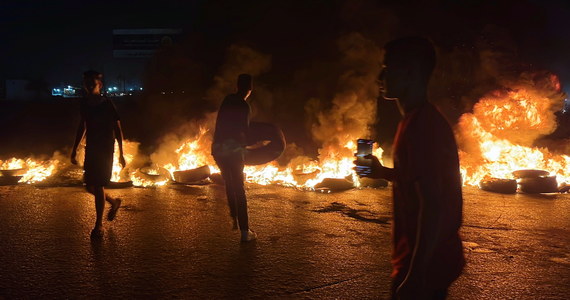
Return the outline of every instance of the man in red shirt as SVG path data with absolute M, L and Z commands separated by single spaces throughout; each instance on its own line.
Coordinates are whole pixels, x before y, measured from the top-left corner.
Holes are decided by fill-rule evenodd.
M 396 101 L 403 117 L 399 125 L 394 144 L 394 168 L 383 167 L 376 157 L 370 156 L 372 160 L 372 171 L 369 177 L 386 179 L 393 182 L 393 250 L 392 259 L 393 270 L 392 299 L 445 299 L 450 285 L 461 273 L 465 264 L 459 231 L 462 221 L 462 182 L 460 173 L 457 147 L 451 127 L 439 111 L 427 100 L 427 89 L 429 80 L 435 65 L 435 50 L 428 40 L 416 37 L 393 40 L 385 46 L 384 68 L 380 75 L 380 79 L 384 98 Z

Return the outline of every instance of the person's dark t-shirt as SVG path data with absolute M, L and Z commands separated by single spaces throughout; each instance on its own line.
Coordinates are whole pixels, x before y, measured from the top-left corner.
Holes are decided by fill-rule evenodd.
M 248 103 L 241 97 L 235 94 L 231 94 L 226 97 L 222 103 L 218 112 L 212 147 L 212 154 L 216 157 L 226 157 L 243 156 L 244 151 L 247 144 L 247 137 L 249 125 L 249 120 L 250 108 Z
M 86 134 L 86 143 L 84 169 L 86 174 L 84 176 L 86 184 L 103 186 L 108 184 L 111 178 L 115 136 L 114 131 L 114 127 L 119 118 L 115 107 L 111 100 L 105 97 L 99 96 L 101 101 L 91 98 L 83 98 L 80 103 L 80 111 L 82 120 L 85 122 Z
M 393 271 L 392 277 L 398 280 L 403 280 L 409 269 L 416 241 L 420 200 L 417 196 L 416 182 L 421 178 L 430 182 L 432 195 L 423 199 L 437 202 L 440 221 L 440 236 L 428 268 L 426 278 L 428 287 L 435 289 L 446 288 L 459 276 L 465 263 L 463 254 L 462 243 L 458 232 L 462 222 L 462 182 L 459 170 L 459 162 L 456 142 L 450 126 L 438 110 L 431 103 L 425 103 L 414 111 L 407 114 L 399 125 L 394 144 L 394 161 L 395 179 L 393 183 L 394 214 L 393 235 L 393 253 L 392 257 Z

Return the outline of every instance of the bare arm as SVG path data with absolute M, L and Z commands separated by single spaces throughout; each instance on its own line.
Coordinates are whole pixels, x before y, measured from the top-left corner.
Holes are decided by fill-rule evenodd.
M 73 164 L 77 164 L 76 156 L 77 152 L 77 149 L 85 133 L 85 121 L 82 117 L 78 126 L 74 143 L 71 154 L 71 163 Z
M 115 137 L 117 141 L 119 148 L 119 161 L 122 167 L 124 168 L 126 164 L 123 153 L 123 135 L 120 121 L 118 120 L 117 120 L 114 125 L 114 129 Z

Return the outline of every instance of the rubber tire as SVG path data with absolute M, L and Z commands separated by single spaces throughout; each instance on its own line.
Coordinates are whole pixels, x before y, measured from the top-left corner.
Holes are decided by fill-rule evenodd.
M 142 178 L 147 181 L 150 181 L 154 183 L 167 179 L 167 182 L 171 180 L 171 176 L 169 171 L 163 168 L 159 167 L 158 175 L 152 174 L 148 174 L 148 170 L 151 168 L 146 167 L 142 167 L 144 168 L 141 168 L 136 171 L 137 175 L 135 176 L 138 176 Z
M 364 177 L 363 177 L 359 179 L 360 181 L 361 187 L 380 188 L 386 188 L 388 185 L 388 181 L 387 181 L 383 179 L 376 179 Z
M 198 168 L 187 170 L 177 171 L 173 172 L 174 181 L 180 183 L 193 183 L 198 182 L 207 178 L 211 175 L 210 172 L 210 167 L 207 165 Z
M 27 168 L 21 168 L 19 169 L 12 169 L 0 170 L 1 177 L 2 176 L 8 177 L 23 176 L 27 172 Z
M 325 189 L 333 191 L 339 191 L 346 190 L 354 188 L 354 183 L 347 180 L 343 178 L 325 178 L 324 180 L 316 185 L 315 184 L 315 189 Z
M 547 176 L 549 177 L 527 178 L 523 178 L 519 181 L 520 187 L 522 192 L 531 194 L 538 193 L 554 193 L 559 192 L 556 176 Z
M 9 185 L 17 185 L 19 181 L 23 176 L 0 176 L 0 186 Z
M 529 169 L 526 169 L 522 170 L 517 170 L 512 172 L 513 176 L 518 179 L 521 178 L 535 178 L 549 176 L 550 174 L 549 172 L 544 170 Z
M 489 179 L 485 179 L 481 181 L 479 185 L 481 189 L 486 191 L 505 194 L 512 194 L 516 193 L 517 189 L 517 181 L 513 179 L 507 179 L 491 178 Z
M 269 141 L 268 144 L 258 148 L 253 149 L 249 149 L 246 152 L 244 161 L 246 165 L 262 165 L 270 162 L 278 158 L 283 152 L 285 150 L 286 142 L 285 138 L 281 129 L 274 125 L 269 123 L 255 122 L 250 122 L 249 130 L 249 134 L 247 138 L 249 146 L 255 144 L 258 142 Z
M 111 181 L 107 186 L 104 187 L 107 189 L 121 189 L 126 188 L 133 187 L 133 183 L 132 181 L 120 182 L 115 182 Z

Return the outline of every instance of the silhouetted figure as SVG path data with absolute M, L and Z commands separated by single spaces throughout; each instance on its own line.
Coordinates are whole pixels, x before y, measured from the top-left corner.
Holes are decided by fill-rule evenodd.
M 256 239 L 256 234 L 249 229 L 248 219 L 247 202 L 244 187 L 244 159 L 247 143 L 247 139 L 249 124 L 250 107 L 246 100 L 250 96 L 252 89 L 252 77 L 248 74 L 239 74 L 237 81 L 237 93 L 228 95 L 223 101 L 218 112 L 212 148 L 212 154 L 221 171 L 222 176 L 225 182 L 226 193 L 231 216 L 234 222 L 234 229 L 237 229 L 238 223 L 241 234 L 241 242 L 251 241 Z
M 123 136 L 119 119 L 116 109 L 111 100 L 101 94 L 102 86 L 102 74 L 95 71 L 88 71 L 83 74 L 83 85 L 86 93 L 80 104 L 80 113 L 81 117 L 71 155 L 71 163 L 77 164 L 76 155 L 77 147 L 85 134 L 86 142 L 84 168 L 84 179 L 87 191 L 95 196 L 96 222 L 91 234 L 91 238 L 99 238 L 103 237 L 102 222 L 102 217 L 106 200 L 112 205 L 106 218 L 110 221 L 114 219 L 121 204 L 121 199 L 114 199 L 105 194 L 104 187 L 109 184 L 112 173 L 113 155 L 115 138 L 118 143 L 120 152 L 119 161 L 123 168 L 125 164 L 122 142 Z
M 458 232 L 462 222 L 462 182 L 460 173 L 457 147 L 451 127 L 438 110 L 427 100 L 427 86 L 436 61 L 435 50 L 428 40 L 416 37 L 393 40 L 385 46 L 384 68 L 380 75 L 384 99 L 396 100 L 403 117 L 398 127 L 393 148 L 394 168 L 383 167 L 377 159 L 372 156 L 372 173 L 369 177 L 386 179 L 393 182 L 393 253 L 392 257 L 393 271 L 392 299 L 446 299 L 448 286 L 460 275 L 465 264 L 461 240 Z

